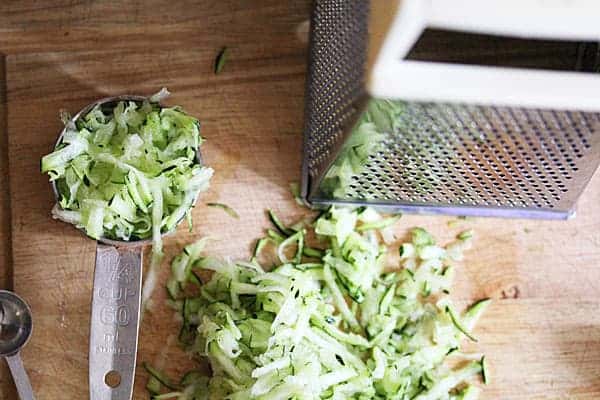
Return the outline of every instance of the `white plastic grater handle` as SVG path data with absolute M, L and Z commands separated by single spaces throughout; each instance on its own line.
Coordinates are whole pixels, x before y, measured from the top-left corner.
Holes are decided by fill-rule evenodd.
M 530 38 L 582 40 L 596 41 L 600 40 L 600 28 L 598 22 L 600 15 L 600 2 L 596 0 L 428 0 L 424 17 L 427 25 L 433 27 L 464 31 Z
M 384 33 L 379 32 L 379 39 L 371 39 L 370 48 L 370 65 L 368 73 L 367 89 L 372 96 L 419 101 L 440 101 L 563 109 L 574 109 L 594 111 L 600 110 L 600 74 L 468 65 L 408 60 L 404 59 L 425 28 L 431 27 L 490 34 L 543 39 L 600 41 L 600 1 L 584 0 L 398 0 L 394 2 L 383 0 L 372 0 L 374 18 L 396 8 L 389 24 L 379 24 L 371 19 L 370 25 L 374 31 L 385 29 Z

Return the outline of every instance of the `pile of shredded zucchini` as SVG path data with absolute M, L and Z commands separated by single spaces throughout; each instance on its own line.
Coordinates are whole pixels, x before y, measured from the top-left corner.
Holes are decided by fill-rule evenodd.
M 391 250 L 400 252 L 400 265 L 387 265 L 386 260 L 390 247 L 381 243 L 380 232 L 396 221 L 397 217 L 384 218 L 371 209 L 331 208 L 311 224 L 302 223 L 288 228 L 270 211 L 270 217 L 275 226 L 266 237 L 258 241 L 254 257 L 248 262 L 227 262 L 202 254 L 206 238 L 188 246 L 173 261 L 171 278 L 167 286 L 173 304 L 183 318 L 179 339 L 192 355 L 209 360 L 212 371 L 210 378 L 192 370 L 177 384 L 149 366 L 151 377 L 147 385 L 154 399 L 397 399 L 401 400 L 476 399 L 480 390 L 471 383 L 477 374 L 487 380 L 485 361 L 480 355 L 466 354 L 459 351 L 461 340 L 465 337 L 475 340 L 472 329 L 490 301 L 481 300 L 461 314 L 456 310 L 448 296 L 455 270 L 450 264 L 462 258 L 463 251 L 471 246 L 472 232 L 464 232 L 444 248 L 437 244 L 432 236 L 422 228 L 412 229 L 412 240 Z M 274 244 L 279 262 L 268 272 L 257 261 Z M 457 358 L 456 368 L 449 368 L 445 361 L 451 356 Z M 201 270 L 213 271 L 211 278 L 203 281 Z
M 55 181 L 60 198 L 52 213 L 55 218 L 71 223 L 85 230 L 86 234 L 95 239 L 106 238 L 126 241 L 153 238 L 153 265 L 157 264 L 162 254 L 161 233 L 172 231 L 186 215 L 191 225 L 190 211 L 199 193 L 207 189 L 213 170 L 200 164 L 196 154 L 202 142 L 199 121 L 183 112 L 179 107 L 163 108 L 157 103 L 169 93 L 164 89 L 144 102 L 120 101 L 112 108 L 97 106 L 74 122 L 67 115 L 65 132 L 61 141 L 53 152 L 43 157 L 41 161 L 41 171 L 50 175 L 50 180 Z

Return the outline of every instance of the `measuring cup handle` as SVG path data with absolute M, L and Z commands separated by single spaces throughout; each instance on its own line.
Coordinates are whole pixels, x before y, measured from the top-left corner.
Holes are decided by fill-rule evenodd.
M 140 307 L 140 296 L 142 261 L 142 247 L 119 248 L 98 243 L 96 253 L 96 262 L 94 280 L 90 329 L 89 372 L 90 400 L 130 400 L 132 395 L 136 361 Z
M 17 354 L 11 356 L 7 356 L 6 359 L 15 384 L 16 386 L 19 397 L 22 400 L 33 400 L 35 399 L 30 381 L 25 370 L 19 353 L 15 353 Z

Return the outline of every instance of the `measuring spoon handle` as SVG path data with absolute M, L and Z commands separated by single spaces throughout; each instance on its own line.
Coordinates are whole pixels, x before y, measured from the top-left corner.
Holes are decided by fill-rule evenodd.
M 33 400 L 35 399 L 30 381 L 24 367 L 19 352 L 14 355 L 5 357 L 7 362 L 15 384 L 17 389 L 18 394 L 21 400 Z
M 116 247 L 98 243 L 96 253 L 96 262 L 94 279 L 90 330 L 89 369 L 90 400 L 129 400 L 132 396 L 136 359 L 140 310 L 141 273 L 142 267 L 142 247 Z

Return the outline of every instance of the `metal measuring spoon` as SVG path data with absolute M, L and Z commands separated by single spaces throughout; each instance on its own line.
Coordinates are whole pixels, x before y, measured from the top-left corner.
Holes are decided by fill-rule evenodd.
M 25 301 L 14 293 L 6 290 L 0 290 L 0 356 L 5 358 L 7 362 L 19 395 L 21 400 L 34 400 L 33 390 L 19 354 L 20 349 L 26 344 L 30 337 L 32 332 L 32 323 L 31 310 Z
M 129 241 L 113 240 L 103 237 L 98 240 L 96 255 L 91 314 L 89 354 L 89 383 L 91 400 L 129 400 L 132 396 L 135 371 L 140 313 L 142 261 L 143 246 L 151 243 L 151 239 Z M 132 101 L 140 103 L 148 98 L 141 96 L 125 95 L 101 99 L 87 106 L 74 116 L 59 135 L 56 146 L 60 144 L 67 127 L 85 115 L 98 105 L 112 109 L 120 101 Z M 51 184 L 58 204 L 60 196 L 56 183 Z M 201 164 L 201 156 L 199 150 L 196 154 L 196 161 Z

